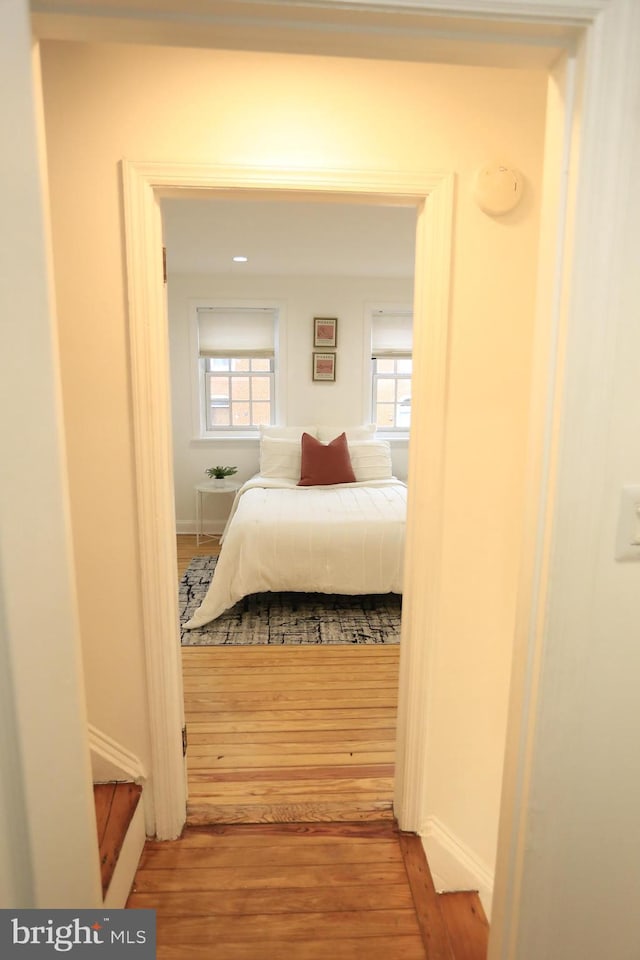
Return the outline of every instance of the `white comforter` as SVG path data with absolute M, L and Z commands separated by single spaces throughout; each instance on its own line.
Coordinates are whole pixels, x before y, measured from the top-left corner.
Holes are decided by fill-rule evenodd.
M 295 481 L 255 477 L 242 486 L 235 499 L 223 537 L 223 544 L 210 587 L 200 607 L 185 625 L 187 629 L 199 627 L 214 619 L 242 598 L 252 593 L 288 591 L 350 594 L 401 593 L 406 509 L 406 485 L 395 479 L 314 487 L 298 487 Z

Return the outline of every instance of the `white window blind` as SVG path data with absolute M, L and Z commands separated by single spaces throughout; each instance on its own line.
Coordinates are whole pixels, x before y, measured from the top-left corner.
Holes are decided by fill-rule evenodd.
M 198 325 L 198 349 L 200 358 L 217 357 L 230 357 L 234 358 L 249 357 L 275 357 L 275 340 L 276 310 L 267 307 L 261 308 L 227 308 L 209 307 L 197 309 Z
M 383 310 L 375 310 L 372 315 L 371 345 L 373 358 L 384 357 L 402 357 L 407 358 L 412 356 L 412 314 L 408 312 L 387 312 Z

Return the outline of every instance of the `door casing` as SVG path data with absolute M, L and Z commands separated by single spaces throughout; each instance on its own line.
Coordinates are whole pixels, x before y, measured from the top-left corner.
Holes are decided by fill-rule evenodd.
M 436 629 L 439 581 L 443 478 L 443 457 L 454 176 L 450 172 L 377 173 L 369 171 L 287 170 L 126 161 L 122 162 L 128 278 L 131 363 L 142 597 L 152 761 L 147 830 L 161 839 L 172 839 L 180 835 L 186 816 L 186 781 L 181 739 L 184 711 L 175 574 L 174 498 L 169 380 L 168 327 L 162 269 L 162 230 L 160 202 L 164 196 L 217 195 L 241 190 L 244 196 L 258 196 L 265 191 L 377 203 L 403 203 L 417 209 L 414 322 L 414 393 L 412 435 L 409 451 L 408 514 L 399 699 L 400 704 L 395 799 L 395 812 L 402 829 L 419 832 L 424 789 L 422 774 L 428 725 L 424 716 L 432 645 L 424 640 Z M 429 437 L 428 446 L 419 439 Z

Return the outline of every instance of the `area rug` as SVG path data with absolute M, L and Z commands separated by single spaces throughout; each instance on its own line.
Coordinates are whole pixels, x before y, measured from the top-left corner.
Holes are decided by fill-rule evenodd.
M 184 646 L 207 645 L 260 645 L 387 644 L 398 643 L 400 638 L 401 597 L 395 594 L 351 596 L 287 592 L 254 594 L 245 598 L 212 622 L 194 630 L 182 630 L 181 639 Z M 202 601 L 215 569 L 216 557 L 195 557 L 181 579 L 179 591 L 180 623 L 188 621 Z

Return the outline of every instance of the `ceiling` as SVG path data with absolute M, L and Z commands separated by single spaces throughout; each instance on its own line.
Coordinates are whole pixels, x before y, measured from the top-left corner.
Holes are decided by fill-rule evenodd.
M 411 278 L 414 271 L 416 212 L 413 207 L 369 205 L 358 203 L 289 201 L 275 200 L 199 199 L 163 199 L 162 208 L 168 272 L 220 274 L 242 272 L 261 275 L 373 276 Z M 246 255 L 247 263 L 233 263 L 233 255 Z

